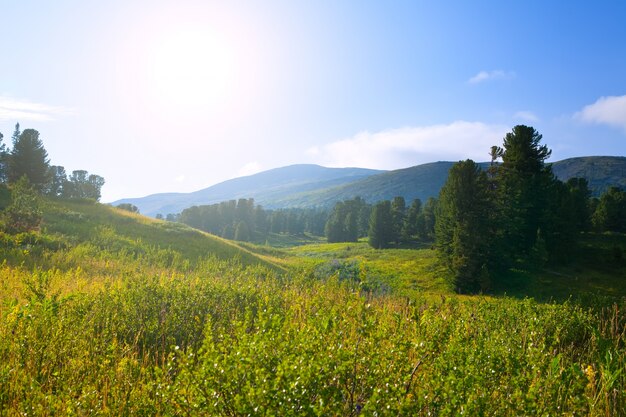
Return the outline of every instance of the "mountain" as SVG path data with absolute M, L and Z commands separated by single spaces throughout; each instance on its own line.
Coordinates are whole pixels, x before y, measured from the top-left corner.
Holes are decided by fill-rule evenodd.
M 407 202 L 419 197 L 423 202 L 430 197 L 434 197 L 438 195 L 440 189 L 446 181 L 448 173 L 454 162 L 440 161 L 382 173 L 339 186 L 312 192 L 304 192 L 289 196 L 276 203 L 282 207 L 331 207 L 335 202 L 353 198 L 359 196 L 371 203 L 382 200 L 389 200 L 396 196 L 403 196 Z M 488 163 L 480 164 L 486 169 Z
M 168 193 L 151 195 L 141 198 L 131 198 L 119 200 L 112 203 L 114 205 L 125 203 L 133 204 L 138 207 L 141 213 L 151 216 L 158 214 L 177 213 L 191 206 L 217 203 L 229 200 L 243 198 L 254 198 L 256 203 L 268 208 L 277 208 L 282 206 L 278 203 L 292 195 L 307 192 L 315 192 L 353 182 L 366 177 L 384 172 L 385 171 L 359 168 L 329 168 L 311 164 L 300 164 L 270 170 L 248 176 L 231 179 L 192 193 Z
M 566 159 L 555 163 L 552 166 L 553 171 L 558 178 L 564 181 L 573 177 L 579 177 L 586 178 L 594 196 L 599 196 L 611 186 L 617 186 L 626 190 L 626 157 L 616 156 L 591 156 L 589 157 L 579 157 Z
M 358 168 L 327 168 L 315 165 L 294 165 L 262 172 L 254 175 L 232 179 L 193 193 L 156 194 L 141 198 L 119 200 L 112 204 L 129 203 L 136 205 L 142 213 L 153 216 L 158 213 L 176 213 L 194 205 L 211 204 L 239 198 L 254 198 L 256 203 L 268 208 L 281 208 L 330 207 L 336 202 L 360 196 L 370 203 L 403 195 L 407 202 L 419 197 L 423 202 L 430 197 L 436 197 L 447 178 L 448 172 L 454 162 L 441 161 L 390 171 L 381 171 Z M 612 156 L 590 156 L 571 158 L 552 163 L 553 173 L 564 182 L 573 177 L 582 177 L 587 179 L 594 196 L 598 196 L 610 186 L 618 186 L 626 189 L 626 157 Z M 480 164 L 484 169 L 488 167 L 489 163 L 484 162 Z

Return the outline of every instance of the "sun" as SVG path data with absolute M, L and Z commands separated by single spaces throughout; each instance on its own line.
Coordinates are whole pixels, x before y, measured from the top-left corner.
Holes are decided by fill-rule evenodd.
M 229 94 L 237 77 L 233 51 L 227 40 L 207 29 L 183 29 L 170 34 L 154 45 L 149 71 L 149 78 L 153 92 L 159 99 L 175 105 L 186 106 L 194 106 L 205 105 L 218 106 L 229 98 Z

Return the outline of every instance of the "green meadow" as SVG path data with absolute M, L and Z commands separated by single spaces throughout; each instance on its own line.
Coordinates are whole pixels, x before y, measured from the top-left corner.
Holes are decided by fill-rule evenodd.
M 178 224 L 155 220 L 95 203 L 46 200 L 42 230 L 14 235 L 0 233 L 0 416 L 37 415 L 78 415 L 242 416 L 251 415 L 309 416 L 404 415 L 427 416 L 626 416 L 626 236 L 618 234 L 586 234 L 577 257 L 563 267 L 513 270 L 496 281 L 493 295 L 460 296 L 453 293 L 431 247 L 427 246 L 374 250 L 364 242 L 328 244 L 310 239 L 281 240 L 280 247 L 234 243 Z

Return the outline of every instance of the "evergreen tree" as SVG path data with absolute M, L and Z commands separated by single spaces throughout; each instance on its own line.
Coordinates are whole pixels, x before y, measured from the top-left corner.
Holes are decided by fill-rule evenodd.
M 369 245 L 376 249 L 388 248 L 392 239 L 393 232 L 392 230 L 393 224 L 390 201 L 385 200 L 377 203 L 373 208 L 371 213 L 368 237 Z
M 570 178 L 567 182 L 567 186 L 570 192 L 574 211 L 573 215 L 576 228 L 579 231 L 588 231 L 591 226 L 591 216 L 590 205 L 591 191 L 588 186 L 588 181 L 583 178 Z
M 418 234 L 418 218 L 422 210 L 422 201 L 418 198 L 413 200 L 408 210 L 402 230 L 402 239 L 405 241 L 409 241 Z
M 3 137 L 4 137 L 2 133 L 0 133 L 0 184 L 2 184 L 6 182 L 6 166 L 7 158 L 8 154 L 6 146 L 3 142 Z
M 18 142 L 21 135 L 20 124 L 18 123 L 16 123 L 14 133 L 13 131 L 12 139 L 12 143 L 14 147 L 17 142 Z
M 435 227 L 436 235 L 436 247 L 441 260 L 451 271 L 453 286 L 460 292 L 475 292 L 481 289 L 481 280 L 489 262 L 491 238 L 487 219 L 490 208 L 487 176 L 471 159 L 456 164 L 450 169 L 447 181 L 440 191 L 436 213 L 437 219 Z
M 593 215 L 593 226 L 599 231 L 626 232 L 626 192 L 617 187 L 610 187 L 600 198 L 596 209 Z
M 27 129 L 20 133 L 17 139 L 14 138 L 14 145 L 9 158 L 8 171 L 8 176 L 9 182 L 13 183 L 25 176 L 34 189 L 39 192 L 43 191 L 49 182 L 49 164 L 48 155 L 39 137 L 39 132 L 33 129 Z M 18 123 L 14 136 L 19 132 L 19 125 Z
M 392 232 L 391 240 L 396 243 L 400 243 L 401 239 L 403 226 L 405 221 L 406 211 L 406 203 L 404 197 L 398 196 L 393 198 L 391 202 L 391 211 L 392 223 L 391 234 Z
M 506 250 L 506 254 L 511 258 L 528 255 L 536 240 L 538 229 L 545 225 L 546 217 L 546 210 L 549 190 L 553 181 L 553 175 L 549 166 L 545 166 L 545 160 L 550 156 L 551 152 L 545 145 L 539 145 L 542 137 L 534 128 L 522 125 L 516 125 L 504 138 L 503 150 L 497 153 L 502 156 L 502 163 L 497 170 L 497 197 L 501 203 L 501 227 L 504 233 L 501 243 Z
M 240 221 L 237 225 L 237 226 L 235 230 L 234 239 L 238 241 L 249 241 L 250 239 L 250 231 L 248 224 L 244 221 Z
M 435 212 L 437 205 L 437 199 L 430 197 L 425 203 L 421 212 L 418 216 L 416 230 L 417 228 L 417 235 L 420 240 L 432 241 L 435 237 Z

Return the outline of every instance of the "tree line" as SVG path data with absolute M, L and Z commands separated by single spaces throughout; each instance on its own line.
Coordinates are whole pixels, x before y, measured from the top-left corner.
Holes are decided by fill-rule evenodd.
M 104 178 L 98 175 L 90 174 L 84 170 L 75 170 L 68 176 L 63 166 L 50 165 L 50 159 L 37 130 L 33 129 L 20 130 L 20 126 L 17 122 L 12 137 L 12 148 L 3 142 L 4 136 L 0 132 L 0 207 L 3 211 L 2 221 L 6 230 L 13 231 L 27 231 L 37 228 L 41 220 L 41 211 L 39 207 L 39 196 L 43 195 L 53 197 L 72 199 L 91 199 L 98 201 L 101 196 L 101 189 L 105 182 Z
M 435 225 L 435 243 L 440 259 L 448 268 L 453 286 L 460 292 L 475 292 L 489 288 L 492 272 L 502 272 L 517 265 L 524 266 L 566 261 L 575 254 L 581 233 L 588 230 L 626 232 L 626 193 L 618 188 L 611 188 L 599 199 L 591 199 L 587 181 L 581 178 L 573 178 L 564 183 L 555 177 L 546 161 L 552 152 L 541 143 L 542 136 L 531 126 L 517 125 L 504 138 L 503 147 L 495 146 L 491 148 L 492 163 L 488 170 L 483 170 L 472 160 L 460 161 L 451 168 L 447 180 L 439 194 Z
M 327 214 L 326 210 L 316 209 L 290 209 L 268 210 L 259 205 L 255 205 L 254 198 L 231 200 L 215 204 L 195 206 L 185 209 L 176 217 L 168 215 L 168 220 L 174 219 L 195 228 L 229 239 L 241 241 L 262 241 L 266 239 L 269 233 L 296 235 L 307 233 L 318 236 L 323 235 Z M 162 215 L 156 216 L 163 219 Z
M 0 132 L 0 182 L 7 184 L 14 184 L 24 176 L 32 188 L 39 193 L 44 195 L 65 198 L 87 198 L 99 200 L 101 196 L 101 189 L 105 182 L 104 178 L 98 175 L 90 174 L 84 170 L 75 170 L 68 176 L 63 166 L 51 165 L 38 131 L 34 129 L 26 129 L 21 132 L 19 123 L 17 123 L 12 138 L 12 150 L 3 143 L 3 136 Z

